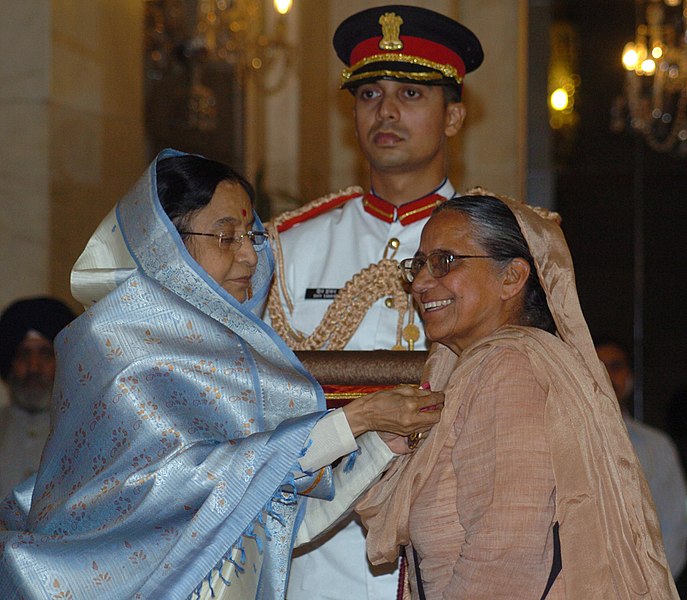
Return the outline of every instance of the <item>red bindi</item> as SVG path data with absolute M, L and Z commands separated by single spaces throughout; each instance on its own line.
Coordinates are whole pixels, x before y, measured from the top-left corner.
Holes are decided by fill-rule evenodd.
M 245 216 L 247 215 L 247 211 L 244 209 L 242 209 L 242 216 L 246 217 Z

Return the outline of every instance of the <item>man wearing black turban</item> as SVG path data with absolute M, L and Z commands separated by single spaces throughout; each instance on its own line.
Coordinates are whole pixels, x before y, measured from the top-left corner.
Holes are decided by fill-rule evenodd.
M 0 376 L 8 386 L 10 405 L 0 413 L 0 500 L 17 484 L 37 470 L 43 446 L 49 431 L 49 408 L 55 369 L 54 338 L 75 316 L 71 309 L 57 299 L 46 297 L 37 297 L 18 301 L 10 305 L 0 317 Z

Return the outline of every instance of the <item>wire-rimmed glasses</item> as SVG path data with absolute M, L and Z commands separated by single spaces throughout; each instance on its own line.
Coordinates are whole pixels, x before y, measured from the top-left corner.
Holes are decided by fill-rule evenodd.
M 452 264 L 460 260 L 475 258 L 496 258 L 495 256 L 489 255 L 458 255 L 442 250 L 436 250 L 425 256 L 418 256 L 411 258 L 404 259 L 400 261 L 400 269 L 402 277 L 407 283 L 412 283 L 423 267 L 427 265 L 429 273 L 433 278 L 441 278 L 449 273 Z
M 212 237 L 217 238 L 219 249 L 224 250 L 231 248 L 236 250 L 241 244 L 244 238 L 248 238 L 253 246 L 261 246 L 269 237 L 268 231 L 255 231 L 251 230 L 244 233 L 232 235 L 226 234 L 222 232 L 216 234 L 212 233 L 195 232 L 187 231 L 181 231 L 179 235 L 190 235 Z

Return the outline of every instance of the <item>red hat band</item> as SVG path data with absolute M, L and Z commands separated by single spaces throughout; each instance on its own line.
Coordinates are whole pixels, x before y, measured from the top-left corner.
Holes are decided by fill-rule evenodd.
M 363 41 L 354 47 L 350 55 L 351 66 L 345 69 L 342 74 L 342 84 L 349 84 L 359 79 L 375 77 L 392 77 L 407 78 L 423 81 L 429 81 L 444 78 L 454 79 L 456 83 L 461 84 L 466 71 L 465 65 L 460 56 L 445 46 L 427 39 L 411 36 L 399 36 L 402 47 L 398 50 L 385 51 L 380 52 L 380 43 L 383 39 L 381 35 Z M 380 62 L 392 62 L 403 63 L 409 66 L 414 65 L 431 69 L 435 72 L 411 70 L 368 72 L 357 73 L 358 70 L 370 64 Z

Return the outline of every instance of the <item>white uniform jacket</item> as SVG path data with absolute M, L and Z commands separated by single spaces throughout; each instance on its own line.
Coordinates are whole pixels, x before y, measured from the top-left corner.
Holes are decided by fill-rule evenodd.
M 278 300 L 290 327 L 307 337 L 315 331 L 333 300 L 352 278 L 371 265 L 380 265 L 386 258 L 398 261 L 414 255 L 418 248 L 420 235 L 432 209 L 442 199 L 432 195 L 405 205 L 397 211 L 382 202 L 369 205 L 360 189 L 349 189 L 285 215 L 271 225 L 282 229 L 276 240 L 282 255 L 277 251 L 277 275 L 270 301 L 270 323 L 294 349 L 332 349 L 331 339 L 309 345 L 291 336 L 275 321 L 273 304 Z M 364 530 L 350 515 L 337 528 L 309 547 L 305 553 L 297 550 L 292 565 L 286 600 L 395 600 L 399 573 L 394 566 L 372 567 L 366 559 Z M 412 308 L 407 297 L 401 299 L 395 291 L 399 285 L 385 289 L 385 284 L 391 276 L 391 270 L 372 274 L 371 279 L 361 284 L 373 289 L 377 298 L 365 313 L 359 325 L 349 332 L 350 338 L 342 347 L 346 350 L 392 349 L 399 344 L 399 331 L 410 322 L 418 324 L 419 337 L 413 349 L 426 350 L 425 341 L 418 315 L 399 310 L 399 304 Z M 454 187 L 447 180 L 433 193 L 444 198 L 454 196 Z M 409 349 L 408 341 L 400 339 L 403 349 Z M 397 281 L 400 276 L 397 271 L 392 275 Z M 393 213 L 385 215 L 385 207 Z
M 281 230 L 276 241 L 281 250 L 281 261 L 277 247 L 278 264 L 273 294 L 270 300 L 269 321 L 294 349 L 335 349 L 330 340 L 308 347 L 301 345 L 281 329 L 273 311 L 277 292 L 287 321 L 294 330 L 308 336 L 321 324 L 327 310 L 334 299 L 351 279 L 365 269 L 381 265 L 385 257 L 396 261 L 413 256 L 418 247 L 420 234 L 433 207 L 443 198 L 450 198 L 454 193 L 454 187 L 446 180 L 432 195 L 405 205 L 415 207 L 403 225 L 403 208 L 399 209 L 401 216 L 390 214 L 391 223 L 378 217 L 376 207 L 366 206 L 362 192 L 353 188 L 327 198 L 327 204 L 336 206 L 318 214 L 317 200 L 294 218 L 287 215 L 272 224 Z M 413 349 L 426 350 L 424 336 L 418 316 L 408 314 L 409 298 L 398 298 L 397 289 L 385 284 L 384 277 L 399 279 L 399 273 L 387 270 L 380 274 L 373 271 L 369 280 L 358 286 L 357 302 L 361 295 L 374 293 L 378 297 L 371 305 L 343 348 L 347 350 L 393 349 L 399 342 L 400 330 L 410 321 L 416 323 L 420 331 Z M 407 340 L 400 339 L 403 349 L 409 349 Z M 349 327 L 356 324 L 344 317 L 343 322 Z M 413 218 L 422 214 L 418 221 Z

